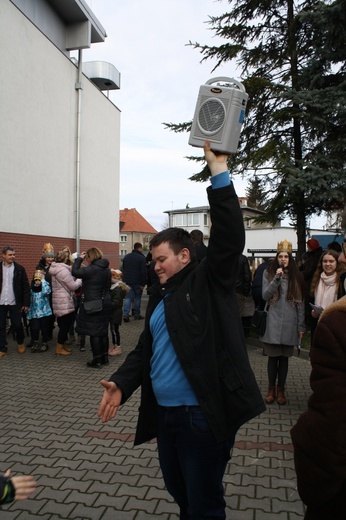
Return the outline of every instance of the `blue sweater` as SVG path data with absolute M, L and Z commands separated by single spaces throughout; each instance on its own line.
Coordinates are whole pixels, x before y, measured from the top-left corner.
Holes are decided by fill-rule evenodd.
M 163 299 L 155 309 L 150 320 L 150 329 L 153 339 L 153 355 L 151 361 L 151 376 L 154 394 L 159 405 L 164 406 L 199 405 L 198 401 L 192 389 L 190 384 L 183 371 L 177 357 L 173 346 L 170 340 L 166 325 Z M 212 189 L 216 189 L 230 184 L 229 172 L 225 171 L 211 178 Z

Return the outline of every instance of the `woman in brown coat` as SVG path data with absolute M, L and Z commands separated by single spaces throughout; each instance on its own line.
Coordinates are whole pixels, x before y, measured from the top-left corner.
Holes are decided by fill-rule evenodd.
M 345 332 L 346 308 L 346 295 L 326 308 L 322 314 L 315 333 L 311 354 L 312 371 L 310 378 L 310 382 L 313 393 L 308 402 L 308 410 L 301 415 L 291 432 L 294 449 L 295 466 L 297 475 L 298 491 L 303 502 L 308 506 L 304 520 L 345 520 L 346 516 L 346 405 L 346 336 Z

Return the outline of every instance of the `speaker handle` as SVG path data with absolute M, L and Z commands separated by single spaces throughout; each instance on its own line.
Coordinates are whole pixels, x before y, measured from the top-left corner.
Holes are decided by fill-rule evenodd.
M 226 77 L 217 77 L 211 79 L 206 82 L 206 85 L 209 85 L 216 82 L 221 81 L 229 83 L 233 83 L 237 85 L 237 86 L 241 91 L 245 92 L 245 88 L 244 88 L 243 84 L 236 80 L 232 78 Z

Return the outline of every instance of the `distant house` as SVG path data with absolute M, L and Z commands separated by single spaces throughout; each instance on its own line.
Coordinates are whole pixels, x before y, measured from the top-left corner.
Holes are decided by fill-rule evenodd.
M 151 226 L 151 224 L 134 208 L 130 209 L 126 208 L 119 211 L 119 232 L 120 236 L 119 243 L 120 256 L 123 256 L 132 251 L 134 243 L 139 242 L 143 244 L 143 251 L 149 251 L 149 243 L 152 237 L 157 234 L 157 230 Z
M 183 209 L 177 209 L 165 211 L 168 215 L 170 227 L 181 227 L 189 231 L 194 229 L 198 229 L 203 232 L 204 241 L 207 246 L 209 238 L 211 225 L 210 218 L 210 210 L 209 206 L 192 207 L 191 209 L 188 205 Z M 246 229 L 266 229 L 271 228 L 270 224 L 265 223 L 261 224 L 255 223 L 253 220 L 264 212 L 256 208 L 249 207 L 247 203 L 247 197 L 239 197 L 239 202 L 243 215 L 244 225 Z
M 278 242 L 286 239 L 292 242 L 293 251 L 297 250 L 297 237 L 295 228 L 287 226 L 281 226 L 280 221 L 275 227 L 268 223 L 255 223 L 254 219 L 264 213 L 262 210 L 248 206 L 247 201 L 247 197 L 239 197 L 239 202 L 243 217 L 246 237 L 245 241 L 244 254 L 250 258 L 258 261 L 263 258 L 272 256 L 276 250 Z M 177 209 L 165 211 L 169 218 L 169 226 L 180 227 L 185 229 L 190 232 L 193 229 L 198 229 L 203 232 L 204 242 L 207 246 L 209 240 L 211 224 L 209 206 L 189 207 L 188 206 L 182 209 Z M 326 240 L 330 242 L 335 239 L 335 235 L 332 230 L 325 230 L 309 229 L 307 239 L 313 237 L 318 239 L 323 247 Z

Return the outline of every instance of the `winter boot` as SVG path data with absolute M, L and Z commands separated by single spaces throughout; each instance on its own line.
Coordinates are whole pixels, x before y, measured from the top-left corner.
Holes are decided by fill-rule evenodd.
M 280 405 L 285 405 L 287 401 L 286 398 L 284 391 L 285 390 L 284 387 L 279 387 L 278 385 L 277 390 L 277 403 Z
M 122 353 L 121 350 L 120 346 L 114 345 L 112 345 L 109 347 L 108 354 L 110 356 L 120 355 Z
M 55 351 L 56 356 L 57 355 L 62 355 L 64 356 L 71 355 L 71 351 L 67 351 L 64 347 L 64 345 L 62 344 L 57 343 Z
M 265 398 L 264 400 L 266 404 L 272 404 L 275 400 L 275 386 L 270 385 L 268 388 L 268 393 Z

